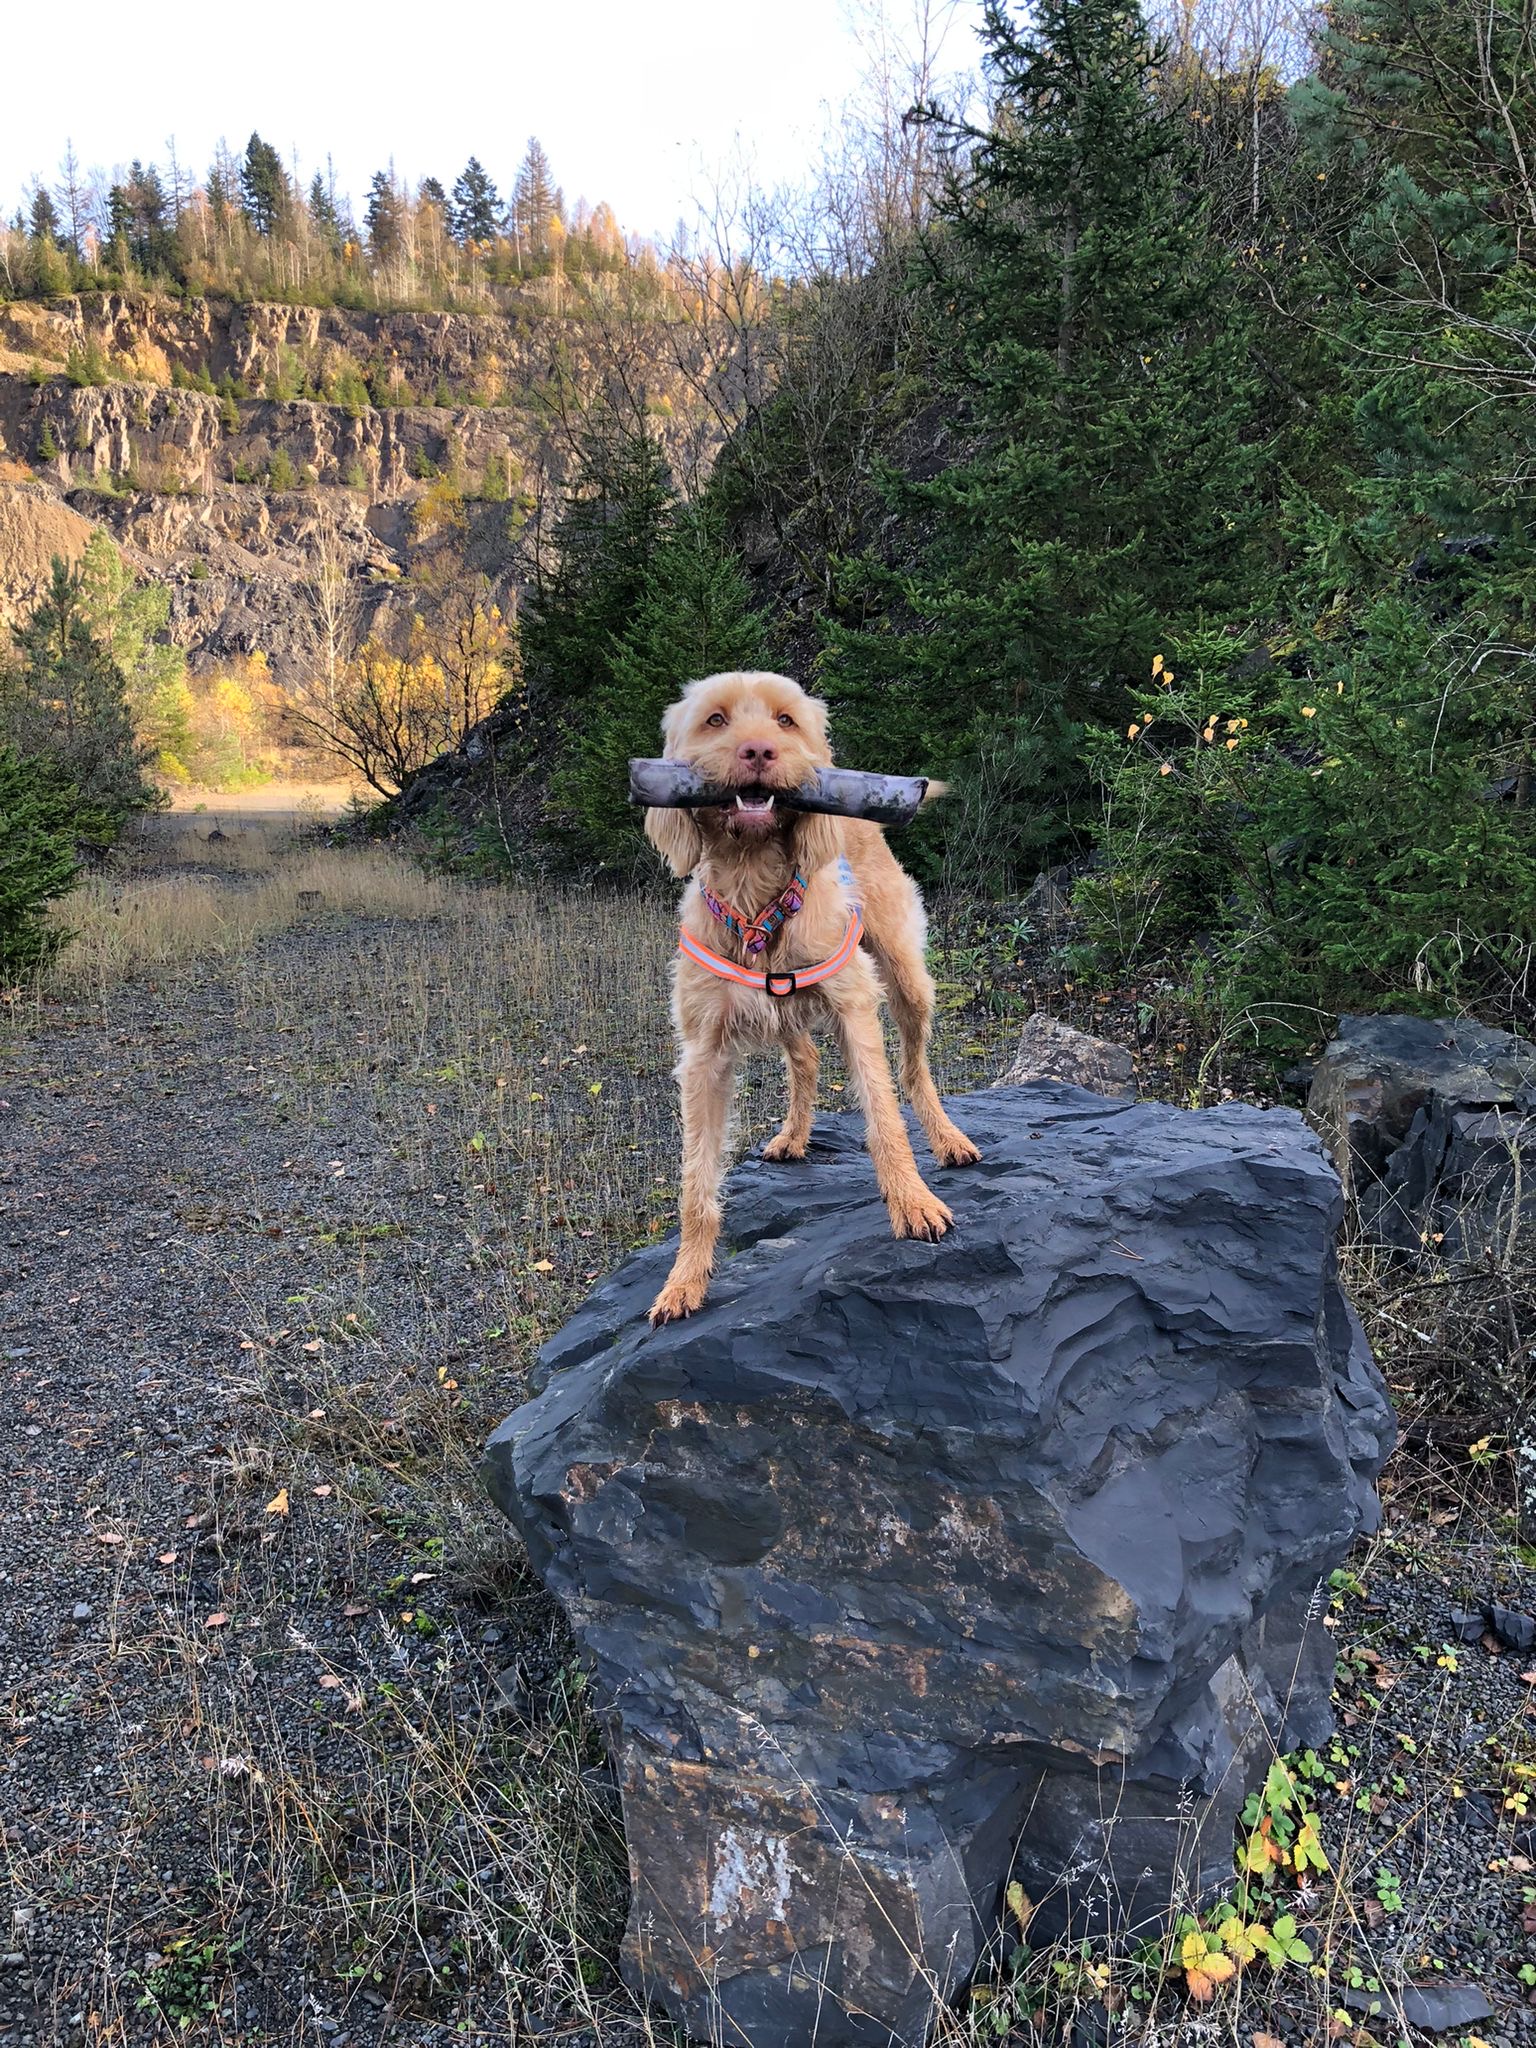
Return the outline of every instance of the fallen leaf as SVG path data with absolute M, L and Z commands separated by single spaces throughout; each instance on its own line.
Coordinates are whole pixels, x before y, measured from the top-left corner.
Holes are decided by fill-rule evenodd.
M 418 1585 L 431 1580 L 435 1578 L 436 1574 L 426 1571 L 419 1571 L 411 1575 L 410 1581 L 411 1585 Z
M 365 1615 L 368 1611 L 366 1606 L 355 1604 L 348 1604 L 343 1609 L 344 1617 L 353 1618 Z
M 266 1505 L 265 1512 L 269 1515 L 287 1516 L 290 1510 L 289 1491 L 284 1486 Z
M 158 1555 L 157 1562 L 163 1565 L 173 1564 L 177 1559 L 178 1553 L 174 1549 Z
M 1034 1906 L 1020 1882 L 1014 1880 L 1006 1886 L 1005 1901 L 1018 1926 L 1021 1933 L 1026 1929 L 1034 1911 Z
M 339 1688 L 342 1684 L 342 1680 L 334 1674 L 326 1673 L 321 1678 L 319 1682 L 322 1689 L 332 1689 Z
M 334 1490 L 330 1484 L 321 1484 L 311 1488 L 314 1496 L 320 1498 L 329 1498 Z
M 213 1629 L 222 1627 L 228 1624 L 231 1618 L 227 1612 L 220 1611 L 209 1616 L 205 1619 L 205 1628 Z
M 547 1259 L 542 1259 L 533 1263 L 531 1270 L 537 1272 L 549 1272 L 554 1270 L 553 1262 Z
M 1278 2037 L 1267 2032 L 1257 2032 L 1252 2035 L 1251 2048 L 1286 2048 L 1286 2044 Z
M 305 1342 L 301 1348 L 307 1353 L 312 1354 L 321 1352 L 325 1346 L 322 1339 L 317 1338 Z
M 119 1532 L 105 1530 L 98 1528 L 95 1532 L 98 1541 L 107 1545 L 121 1545 L 125 1540 Z

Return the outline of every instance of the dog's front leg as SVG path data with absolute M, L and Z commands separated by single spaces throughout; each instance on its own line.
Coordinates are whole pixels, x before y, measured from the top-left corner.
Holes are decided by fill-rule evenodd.
M 886 1202 L 895 1236 L 935 1239 L 943 1236 L 954 1220 L 951 1211 L 922 1181 L 902 1117 L 888 1061 L 879 1016 L 873 1002 L 856 1000 L 839 1006 L 837 1019 L 847 1062 L 864 1111 L 867 1142 L 880 1191 Z
M 724 1049 L 685 1049 L 678 1071 L 683 1121 L 683 1150 L 681 1196 L 681 1241 L 669 1278 L 650 1308 L 650 1322 L 657 1324 L 693 1313 L 705 1299 L 721 1222 L 720 1187 L 735 1071 L 735 1058 Z

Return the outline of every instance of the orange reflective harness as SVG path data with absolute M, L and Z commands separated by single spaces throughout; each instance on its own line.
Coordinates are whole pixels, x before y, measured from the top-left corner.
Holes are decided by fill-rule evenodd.
M 725 981 L 783 999 L 830 979 L 850 962 L 857 951 L 863 933 L 862 908 L 856 898 L 852 901 L 849 923 L 841 943 L 829 958 L 813 965 L 792 970 L 756 971 L 736 965 L 710 949 L 683 928 L 679 930 L 679 949 L 681 956 Z M 854 876 L 845 856 L 838 861 L 839 880 L 850 889 L 854 886 Z M 760 928 L 759 921 L 739 921 L 748 932 Z M 707 891 L 701 890 L 714 915 L 719 916 Z

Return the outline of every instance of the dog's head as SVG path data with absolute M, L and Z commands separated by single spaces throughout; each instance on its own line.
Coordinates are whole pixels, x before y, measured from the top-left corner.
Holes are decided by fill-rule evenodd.
M 791 838 L 796 862 L 806 874 L 836 856 L 840 843 L 836 826 L 825 817 L 779 806 L 777 794 L 791 790 L 832 761 L 826 706 L 788 678 L 767 672 L 723 673 L 690 684 L 662 718 L 665 757 L 688 763 L 707 781 L 738 792 L 731 806 L 694 811 L 651 809 L 646 813 L 645 832 L 680 877 L 693 872 L 711 841 L 720 840 L 743 846 L 766 844 L 775 834 Z

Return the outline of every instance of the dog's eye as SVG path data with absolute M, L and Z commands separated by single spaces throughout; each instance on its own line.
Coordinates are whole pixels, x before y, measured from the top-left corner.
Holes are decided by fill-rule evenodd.
M 786 712 L 781 712 L 777 718 L 777 724 L 787 729 L 794 729 L 795 722 L 792 716 Z
M 713 728 L 723 728 L 728 722 L 727 715 L 719 710 L 710 715 L 706 721 L 706 725 Z

